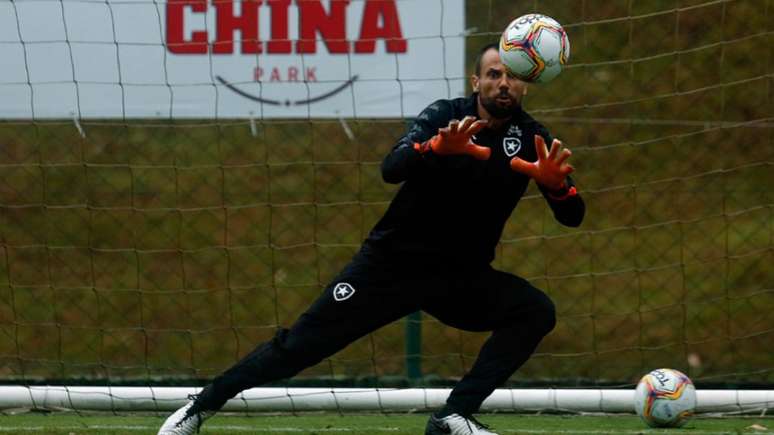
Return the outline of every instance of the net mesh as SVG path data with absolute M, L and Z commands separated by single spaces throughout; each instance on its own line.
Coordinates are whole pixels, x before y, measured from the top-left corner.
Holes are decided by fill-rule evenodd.
M 506 226 L 494 267 L 523 276 L 550 294 L 558 309 L 558 326 L 510 383 L 544 382 L 553 385 L 630 384 L 656 366 L 682 369 L 698 383 L 771 384 L 774 379 L 774 354 L 768 351 L 774 332 L 771 310 L 774 305 L 774 89 L 774 4 L 771 0 L 703 1 L 542 1 L 470 0 L 466 2 L 466 73 L 479 47 L 496 39 L 511 18 L 536 9 L 563 22 L 572 42 L 571 65 L 550 85 L 531 87 L 525 107 L 573 150 L 578 183 L 588 207 L 586 221 L 578 230 L 560 227 L 533 185 Z M 379 164 L 415 114 L 392 120 L 363 118 L 282 120 L 84 119 L 76 109 L 73 120 L 4 120 L 0 131 L 0 380 L 28 384 L 57 380 L 116 383 L 197 383 L 216 375 L 300 315 L 355 252 L 396 191 L 381 180 Z M 402 320 L 373 333 L 298 376 L 294 382 L 316 384 L 435 384 L 457 379 L 469 368 L 487 335 L 454 330 L 425 315 Z M 20 31 L 0 41 L 3 49 L 33 51 L 59 44 L 74 60 L 83 46 L 70 39 L 42 42 L 25 40 Z M 22 80 L 0 78 L 0 89 L 36 86 L 34 64 L 26 63 Z M 17 0 L 2 5 L 3 23 L 30 20 Z M 49 1 L 68 27 L 64 9 L 90 1 Z M 112 15 L 121 2 L 105 1 Z M 406 344 L 422 342 L 417 355 Z M 30 92 L 31 119 L 37 96 Z M 75 92 L 84 83 L 69 78 Z M 461 80 L 465 77 L 438 77 L 433 80 Z

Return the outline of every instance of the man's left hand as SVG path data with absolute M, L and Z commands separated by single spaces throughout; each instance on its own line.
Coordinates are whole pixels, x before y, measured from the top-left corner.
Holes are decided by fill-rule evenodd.
M 538 159 L 536 162 L 528 162 L 518 157 L 514 157 L 510 162 L 511 169 L 529 176 L 539 184 L 550 190 L 557 191 L 565 187 L 565 180 L 567 176 L 574 171 L 574 168 L 565 161 L 572 155 L 570 150 L 566 148 L 562 149 L 562 143 L 556 139 L 553 140 L 550 151 L 547 149 L 545 141 L 541 135 L 535 135 L 534 142 Z

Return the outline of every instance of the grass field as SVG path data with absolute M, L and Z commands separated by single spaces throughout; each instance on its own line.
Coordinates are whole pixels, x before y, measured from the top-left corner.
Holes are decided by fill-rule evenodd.
M 501 434 L 734 434 L 774 434 L 774 418 L 695 418 L 682 429 L 649 429 L 635 416 L 625 416 L 505 415 L 485 415 L 480 419 Z M 230 416 L 216 416 L 202 428 L 202 434 L 230 434 L 263 433 L 295 435 L 304 434 L 309 435 L 331 433 L 366 434 L 422 435 L 427 416 L 423 414 L 367 415 L 352 415 L 315 414 L 299 416 L 278 415 Z M 129 416 L 26 413 L 0 416 L 0 433 L 77 435 L 75 434 L 154 434 L 164 418 L 159 416 Z
M 566 24 L 573 50 L 569 68 L 549 86 L 531 86 L 524 107 L 572 150 L 577 182 L 588 209 L 581 228 L 559 226 L 533 184 L 504 230 L 493 267 L 524 277 L 549 294 L 557 307 L 557 326 L 507 386 L 531 385 L 632 387 L 644 373 L 659 366 L 684 370 L 699 387 L 774 384 L 774 316 L 774 66 L 774 0 L 531 1 L 469 0 L 465 2 L 465 65 L 471 74 L 477 49 L 497 38 L 510 19 L 534 8 Z M 107 385 L 204 384 L 284 327 L 290 326 L 349 260 L 394 196 L 396 187 L 382 181 L 379 163 L 417 113 L 404 113 L 400 119 L 177 119 L 82 119 L 77 130 L 72 120 L 0 121 L 0 381 L 25 385 L 69 383 Z M 448 386 L 470 368 L 488 334 L 457 331 L 424 314 L 420 319 L 401 320 L 363 338 L 295 378 L 303 386 Z M 91 420 L 57 415 L 53 418 L 13 417 L 0 425 L 36 427 L 46 422 L 81 428 Z M 13 89 L 32 86 L 37 72 L 9 79 Z M 0 47 L 15 39 L 16 26 L 0 26 Z M 578 419 L 577 430 L 595 434 L 592 420 Z M 429 16 L 421 41 L 432 39 L 435 18 Z M 158 422 L 151 418 L 130 423 L 146 432 Z M 420 345 L 420 353 L 408 346 L 407 335 Z M 116 417 L 93 424 L 120 425 Z M 238 425 L 241 420 L 228 418 L 218 425 Z M 301 426 L 302 418 L 275 424 Z M 604 419 L 623 427 L 628 420 Z M 6 0 L 0 10 L 17 8 Z M 90 433 L 115 433 L 98 427 Z M 362 426 L 380 425 L 370 418 Z M 117 54 L 126 44 L 116 41 Z

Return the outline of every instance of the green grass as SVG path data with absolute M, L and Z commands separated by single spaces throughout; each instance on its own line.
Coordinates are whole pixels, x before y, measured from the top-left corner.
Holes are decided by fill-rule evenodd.
M 513 380 L 630 385 L 655 366 L 681 368 L 696 381 L 773 384 L 774 359 L 768 351 L 774 332 L 770 308 L 774 303 L 774 128 L 771 121 L 774 110 L 774 0 L 729 1 L 535 1 L 473 0 L 465 2 L 466 66 L 470 74 L 478 47 L 495 39 L 510 20 L 535 6 L 566 25 L 572 44 L 571 66 L 548 86 L 532 86 L 524 106 L 572 150 L 578 185 L 588 207 L 585 222 L 577 230 L 560 227 L 533 185 L 506 226 L 494 267 L 527 278 L 550 295 L 558 310 L 558 326 Z M 392 198 L 397 187 L 382 182 L 379 165 L 414 113 L 403 119 L 349 119 L 347 123 L 356 140 L 350 139 L 338 119 L 260 120 L 253 131 L 249 120 L 82 120 L 84 138 L 69 120 L 25 122 L 0 120 L 0 379 L 24 384 L 54 379 L 86 379 L 105 384 L 212 378 L 273 334 L 278 326 L 288 327 L 351 257 Z M 355 379 L 406 374 L 405 324 L 397 322 L 361 340 L 300 376 Z M 487 334 L 458 332 L 425 315 L 422 319 L 422 373 L 434 378 L 457 379 L 470 367 Z M 736 122 L 761 122 L 730 127 Z
M 495 415 L 484 415 L 481 419 L 502 434 L 712 434 L 774 434 L 774 418 L 694 418 L 682 429 L 649 429 L 635 416 L 624 416 L 504 415 Z M 314 414 L 299 416 L 278 415 L 232 416 L 216 416 L 201 429 L 203 434 L 220 434 L 270 433 L 276 435 L 307 435 L 331 433 L 416 435 L 423 433 L 427 415 L 423 414 L 369 415 L 351 415 Z M 125 434 L 154 434 L 164 418 L 159 416 L 132 416 L 53 414 L 25 414 L 0 417 L 0 433 L 41 434 L 62 434 L 67 435 L 97 433 L 114 435 Z

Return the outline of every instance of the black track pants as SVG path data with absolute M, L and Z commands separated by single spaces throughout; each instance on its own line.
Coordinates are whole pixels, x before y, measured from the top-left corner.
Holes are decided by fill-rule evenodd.
M 460 414 L 476 412 L 484 399 L 505 382 L 531 355 L 542 338 L 552 330 L 555 324 L 554 304 L 544 293 L 521 278 L 484 266 L 477 268 L 443 267 L 397 264 L 366 250 L 361 250 L 304 314 L 288 329 L 280 329 L 272 340 L 262 344 L 225 372 L 204 389 L 197 402 L 202 409 L 217 410 L 229 399 L 243 390 L 292 376 L 332 355 L 360 337 L 418 310 L 423 310 L 448 325 L 468 331 L 492 331 L 473 366 L 453 390 L 446 404 Z

